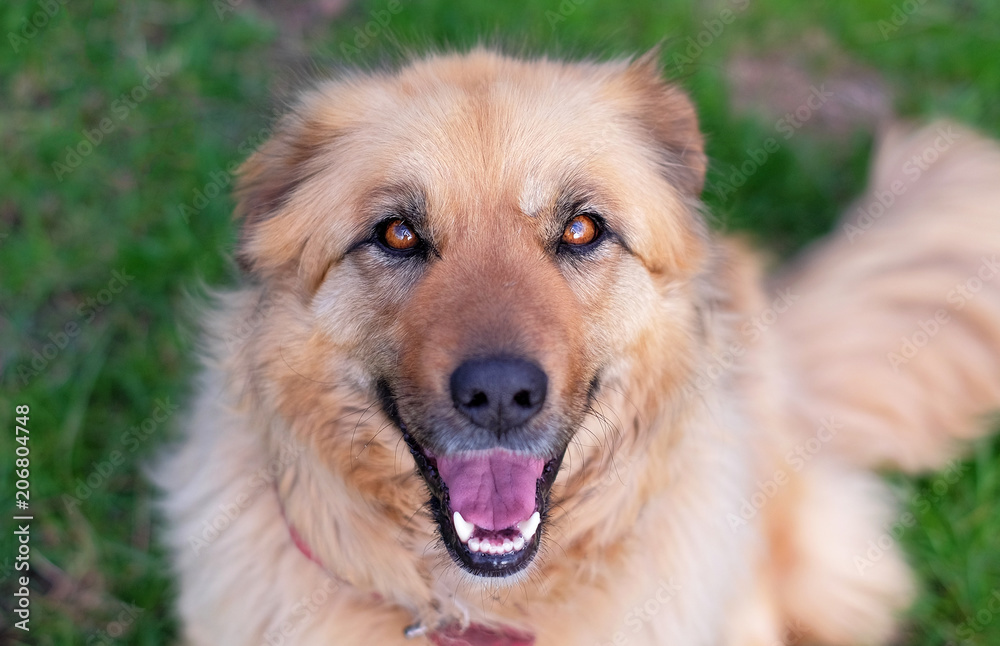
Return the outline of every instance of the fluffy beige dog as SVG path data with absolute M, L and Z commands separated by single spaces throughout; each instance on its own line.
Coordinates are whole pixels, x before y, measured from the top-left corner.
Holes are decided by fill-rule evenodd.
M 238 191 L 244 288 L 222 296 L 208 323 L 205 368 L 181 444 L 158 470 L 171 549 L 180 581 L 179 611 L 187 644 L 675 645 L 878 644 L 889 640 L 912 591 L 908 570 L 890 535 L 901 517 L 874 466 L 916 471 L 943 466 L 964 440 L 988 429 L 981 417 L 1000 401 L 1000 152 L 995 144 L 948 122 L 887 135 L 877 156 L 870 190 L 837 232 L 777 277 L 765 278 L 753 253 L 708 231 L 699 200 L 707 165 L 693 107 L 680 90 L 662 80 L 653 57 L 603 64 L 521 60 L 477 49 L 465 55 L 435 55 L 390 72 L 344 76 L 306 91 L 241 171 Z

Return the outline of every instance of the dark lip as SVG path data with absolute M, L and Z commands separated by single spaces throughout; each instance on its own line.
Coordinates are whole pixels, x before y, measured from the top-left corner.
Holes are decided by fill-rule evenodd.
M 541 521 L 537 530 L 525 547 L 518 551 L 501 555 L 494 555 L 471 551 L 460 540 L 454 530 L 447 486 L 438 473 L 435 459 L 424 451 L 410 433 L 403 429 L 402 433 L 419 470 L 432 495 L 428 506 L 438 526 L 438 530 L 444 544 L 457 564 L 471 574 L 486 577 L 507 577 L 524 569 L 532 562 L 538 551 L 547 519 L 550 491 L 561 464 L 566 449 L 561 450 L 558 456 L 547 461 L 536 484 L 536 509 L 540 515 Z

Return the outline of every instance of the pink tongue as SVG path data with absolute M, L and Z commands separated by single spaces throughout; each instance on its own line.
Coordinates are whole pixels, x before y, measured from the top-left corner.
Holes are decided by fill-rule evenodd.
M 503 450 L 475 451 L 461 456 L 437 457 L 437 468 L 449 491 L 451 510 L 459 512 L 466 521 L 486 530 L 500 530 L 512 527 L 518 522 L 528 519 L 536 509 L 536 482 L 542 475 L 544 460 Z

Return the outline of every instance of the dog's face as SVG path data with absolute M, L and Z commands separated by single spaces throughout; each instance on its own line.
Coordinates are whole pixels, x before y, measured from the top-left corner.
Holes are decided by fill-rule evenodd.
M 393 437 L 372 438 L 390 447 L 401 432 L 430 491 L 430 507 L 447 550 L 463 569 L 481 576 L 506 576 L 525 568 L 536 555 L 550 505 L 549 494 L 568 446 L 592 410 L 593 398 L 610 375 L 626 374 L 632 364 L 665 359 L 671 341 L 691 334 L 692 314 L 679 286 L 697 270 L 704 252 L 702 227 L 693 209 L 705 165 L 693 110 L 683 95 L 661 81 L 650 62 L 566 65 L 543 61 L 525 63 L 478 51 L 465 56 L 432 58 L 391 74 L 346 79 L 308 92 L 266 145 L 243 167 L 239 208 L 245 217 L 240 263 L 269 290 L 294 290 L 306 318 L 294 343 L 310 348 L 308 364 L 291 366 L 304 380 L 276 380 L 278 390 L 308 391 L 318 383 L 345 383 L 381 408 L 398 430 Z M 331 423 L 323 430 L 346 441 L 324 441 L 325 451 L 349 453 L 350 424 Z M 284 414 L 317 416 L 321 399 L 299 396 Z M 647 379 L 670 380 L 669 369 L 645 369 Z

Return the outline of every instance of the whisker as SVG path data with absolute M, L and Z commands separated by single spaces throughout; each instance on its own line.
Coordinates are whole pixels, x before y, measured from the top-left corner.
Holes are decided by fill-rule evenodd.
M 353 455 L 353 448 L 355 440 L 356 433 L 361 424 L 364 419 L 364 415 L 377 403 L 373 401 L 362 413 L 352 432 L 351 443 L 350 441 L 351 452 Z M 357 457 L 352 459 L 352 462 L 357 459 Z M 360 455 L 359 451 L 358 458 Z
M 400 443 L 403 441 L 402 433 L 397 440 L 393 453 L 394 473 L 395 477 L 399 475 L 398 469 L 399 463 L 396 457 Z M 408 445 L 406 448 L 408 449 Z
M 615 463 L 615 454 L 616 450 L 620 445 L 621 431 L 615 424 L 610 421 L 604 413 L 591 407 L 590 411 L 593 415 L 605 428 L 610 433 L 605 433 L 608 438 L 608 443 L 612 443 L 612 438 L 607 435 L 613 436 L 615 440 L 611 446 L 603 445 L 601 453 L 602 457 L 601 466 L 603 466 L 604 455 L 607 455 L 611 461 L 614 468 L 616 468 Z M 599 405 L 601 404 L 595 397 L 595 402 Z
M 307 381 L 326 386 L 335 386 L 337 382 L 329 382 L 317 380 L 307 376 L 299 372 L 288 362 L 283 353 L 283 345 L 279 344 L 278 348 L 280 357 L 285 365 L 297 376 Z
M 642 411 L 628 396 L 624 391 L 609 384 L 606 384 L 601 387 L 605 387 L 621 396 L 625 401 L 628 404 L 632 407 L 635 412 L 636 417 L 641 426 L 646 424 L 642 421 Z

